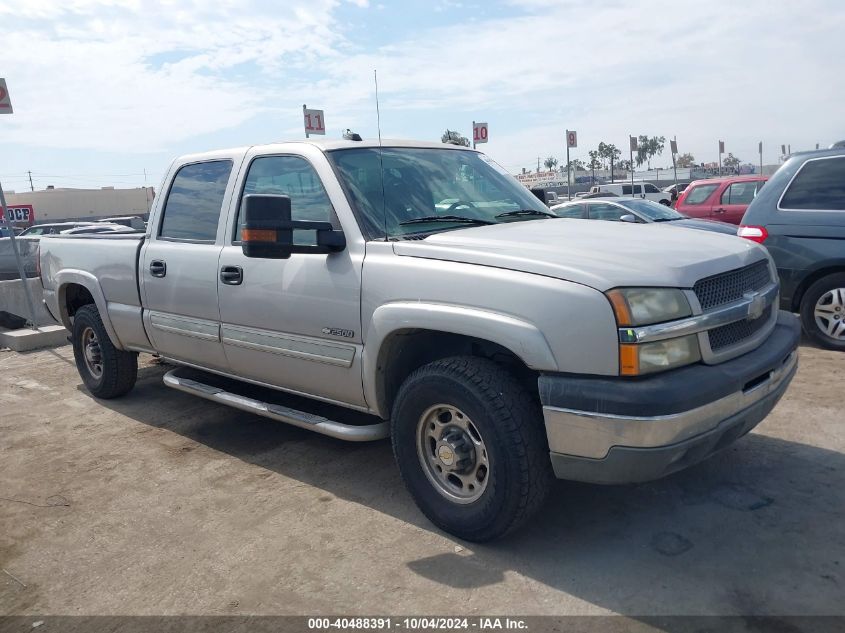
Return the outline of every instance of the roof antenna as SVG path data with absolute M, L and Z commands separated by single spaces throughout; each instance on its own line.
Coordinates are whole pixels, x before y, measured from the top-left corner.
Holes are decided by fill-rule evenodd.
M 375 94 L 377 114 L 377 122 L 379 146 L 379 161 L 382 190 L 382 198 L 384 229 L 384 238 L 386 242 L 388 239 L 386 209 L 386 199 L 382 143 L 380 124 L 380 114 L 378 94 L 377 69 L 374 69 Z
M 379 145 L 381 148 L 381 139 L 380 118 L 380 114 L 378 94 L 377 69 L 374 69 L 375 96 L 376 101 L 377 117 L 378 137 L 379 141 Z

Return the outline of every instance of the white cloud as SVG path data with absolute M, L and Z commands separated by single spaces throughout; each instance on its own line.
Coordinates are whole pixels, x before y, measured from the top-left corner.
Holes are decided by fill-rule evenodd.
M 768 1 L 681 3 L 671 0 L 647 0 L 635 3 L 576 0 L 509 0 L 520 16 L 499 17 L 490 5 L 472 13 L 476 22 L 449 24 L 448 11 L 441 14 L 444 26 L 421 29 L 400 38 L 379 31 L 384 47 L 370 48 L 366 39 L 354 45 L 352 27 L 337 21 L 338 0 L 289 0 L 283 3 L 187 0 L 154 3 L 101 0 L 30 0 L 17 6 L 0 0 L 0 17 L 7 34 L 0 52 L 0 64 L 14 97 L 16 114 L 4 122 L 4 140 L 31 145 L 120 151 L 166 149 L 180 141 L 237 126 L 265 111 L 288 112 L 279 127 L 294 129 L 296 108 L 305 100 L 327 110 L 330 125 L 369 125 L 374 119 L 372 70 L 378 68 L 385 135 L 420 136 L 420 116 L 452 125 L 457 117 L 487 119 L 491 127 L 490 151 L 504 164 L 517 164 L 562 151 L 563 129 L 579 129 L 580 156 L 602 139 L 622 146 L 628 133 L 677 135 L 682 152 L 709 153 L 720 136 L 741 158 L 751 158 L 760 139 L 774 151 L 782 141 L 803 148 L 841 134 L 841 105 L 845 100 L 845 83 L 836 65 L 845 53 L 845 12 L 836 0 L 809 0 L 800 4 L 779 4 L 775 12 Z M 360 13 L 368 28 L 378 30 L 381 11 Z M 347 0 L 364 9 L 368 0 Z
M 265 9 L 234 2 L 123 3 L 79 0 L 68 3 L 37 1 L 18 7 L 0 2 L 0 19 L 14 25 L 4 39 L 0 62 L 14 96 L 16 113 L 4 134 L 7 140 L 44 146 L 138 151 L 156 149 L 190 137 L 238 125 L 267 107 L 268 88 L 245 81 L 232 71 L 240 65 L 255 65 L 258 69 L 271 72 L 286 64 L 294 66 L 312 58 L 332 58 L 343 43 L 330 21 L 334 0 L 292 1 Z

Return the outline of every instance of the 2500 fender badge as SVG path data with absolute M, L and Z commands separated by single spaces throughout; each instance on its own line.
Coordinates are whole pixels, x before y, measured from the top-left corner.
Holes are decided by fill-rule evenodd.
M 349 330 L 345 329 L 324 327 L 321 332 L 325 335 L 335 336 L 349 338 L 354 338 L 355 334 L 353 330 Z

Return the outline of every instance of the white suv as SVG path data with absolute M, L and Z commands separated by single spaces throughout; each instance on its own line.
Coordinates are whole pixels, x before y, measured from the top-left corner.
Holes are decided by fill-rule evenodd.
M 659 189 L 651 183 L 643 182 L 635 182 L 633 185 L 633 196 L 654 201 L 669 206 L 671 202 L 671 195 Z M 610 193 L 620 196 L 632 197 L 632 184 L 630 183 L 615 183 L 596 185 L 590 188 L 590 193 Z

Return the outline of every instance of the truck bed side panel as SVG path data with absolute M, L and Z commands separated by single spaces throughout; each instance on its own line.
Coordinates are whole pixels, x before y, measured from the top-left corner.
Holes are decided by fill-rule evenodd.
M 125 349 L 151 350 L 151 346 L 143 327 L 141 303 L 138 289 L 137 270 L 139 252 L 144 241 L 144 235 L 106 236 L 44 237 L 41 243 L 41 260 L 45 291 L 45 297 L 51 310 L 68 327 L 69 323 L 65 302 L 65 291 L 70 283 L 83 285 L 93 296 L 107 329 L 116 344 Z

